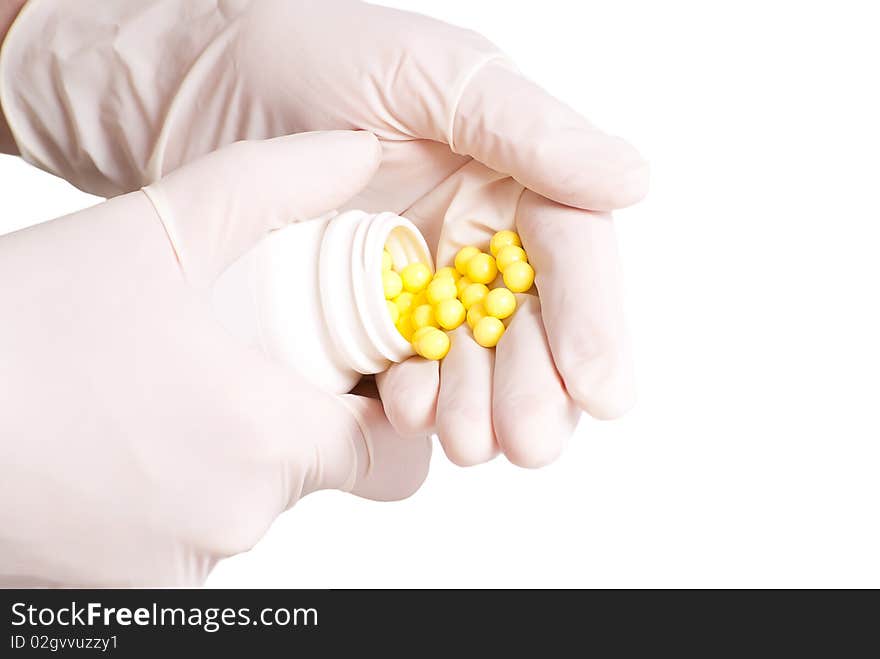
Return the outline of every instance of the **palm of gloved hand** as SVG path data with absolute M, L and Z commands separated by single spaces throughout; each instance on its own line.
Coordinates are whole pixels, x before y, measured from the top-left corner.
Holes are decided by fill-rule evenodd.
M 493 457 L 501 449 L 511 461 L 524 466 L 540 466 L 555 458 L 574 429 L 581 408 L 600 418 L 611 418 L 625 412 L 633 400 L 632 366 L 622 313 L 616 245 L 610 217 L 557 204 L 525 188 L 516 181 L 472 160 L 401 213 L 416 222 L 436 247 L 438 265 L 450 265 L 457 249 L 470 243 L 485 247 L 494 231 L 511 228 L 518 230 L 537 273 L 536 283 L 540 296 L 518 294 L 519 306 L 495 351 L 477 346 L 467 325 L 454 330 L 449 355 L 439 364 L 415 357 L 377 377 L 387 414 L 398 429 L 407 433 L 435 427 L 448 456 L 459 465 L 477 464 Z
M 344 202 L 371 178 L 380 156 L 375 140 L 367 133 L 310 133 L 261 143 L 239 143 L 191 163 L 141 192 L 131 193 L 67 217 L 0 238 L 0 306 L 7 311 L 0 332 L 0 554 L 0 584 L 121 585 L 200 584 L 218 559 L 250 548 L 282 511 L 316 489 L 335 488 L 378 499 L 397 499 L 411 494 L 425 478 L 431 448 L 426 438 L 400 438 L 389 425 L 377 400 L 325 394 L 257 352 L 240 346 L 213 320 L 209 286 L 220 271 L 274 227 L 322 213 Z M 340 161 L 348 162 L 347 175 L 334 175 Z
M 493 230 L 516 226 L 534 263 L 543 310 L 534 299 L 522 306 L 494 356 L 471 343 L 466 330 L 458 330 L 442 369 L 417 359 L 392 369 L 379 383 L 389 416 L 399 428 L 409 431 L 437 426 L 447 454 L 464 465 L 488 459 L 500 445 L 516 463 L 536 466 L 554 457 L 574 425 L 576 405 L 604 418 L 620 415 L 632 402 L 631 367 L 620 307 L 617 258 L 611 219 L 571 207 L 604 211 L 634 203 L 644 194 L 647 168 L 628 144 L 606 135 L 517 74 L 498 50 L 479 35 L 416 15 L 355 2 L 268 1 L 202 5 L 185 2 L 120 2 L 96 14 L 48 0 L 29 7 L 13 32 L 2 65 L 9 95 L 3 102 L 25 157 L 93 192 L 112 194 L 132 189 L 197 156 L 233 140 L 335 128 L 369 129 L 382 141 L 383 163 L 373 180 L 347 206 L 399 212 L 416 220 L 444 264 L 461 244 L 485 243 Z M 39 120 L 29 117 L 27 108 L 40 108 Z M 63 35 L 46 44 L 41 34 Z M 89 48 L 71 48 L 86 39 Z

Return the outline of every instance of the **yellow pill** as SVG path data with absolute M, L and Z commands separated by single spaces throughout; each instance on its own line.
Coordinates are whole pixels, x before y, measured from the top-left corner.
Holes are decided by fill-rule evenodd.
M 456 270 L 462 275 L 467 275 L 467 265 L 471 258 L 481 253 L 480 250 L 474 246 L 466 246 L 459 250 L 454 259 L 454 265 Z
M 415 297 L 412 293 L 404 291 L 394 298 L 393 301 L 397 307 L 400 314 L 404 314 L 410 311 L 413 305 L 414 297 Z
M 403 288 L 409 292 L 416 293 L 423 290 L 431 279 L 431 271 L 426 264 L 419 262 L 414 262 L 405 266 L 401 272 L 401 276 L 403 283 Z
M 400 316 L 400 312 L 398 306 L 394 302 L 390 300 L 386 300 L 386 303 L 392 323 L 396 325 L 399 320 Z
M 513 245 L 508 245 L 501 249 L 496 256 L 496 264 L 499 270 L 503 273 L 509 264 L 520 261 L 525 262 L 527 261 L 527 256 L 525 251 L 521 247 Z
M 434 316 L 440 327 L 447 330 L 451 330 L 456 328 L 464 322 L 466 314 L 465 308 L 461 301 L 453 298 L 442 301 L 434 307 Z
M 530 264 L 521 261 L 509 264 L 503 274 L 503 280 L 507 288 L 516 293 L 523 293 L 530 289 L 534 282 L 535 274 L 534 270 Z
M 498 273 L 495 260 L 490 254 L 481 253 L 474 256 L 468 261 L 466 274 L 472 282 L 487 284 L 493 281 Z
M 485 284 L 479 283 L 472 283 L 465 288 L 460 294 L 460 298 L 466 310 L 470 309 L 475 304 L 482 302 L 489 292 L 488 288 Z
M 426 296 L 429 304 L 436 305 L 445 300 L 452 300 L 456 298 L 457 292 L 456 282 L 451 277 L 442 277 L 431 282 L 426 289 Z
M 521 246 L 522 244 L 520 238 L 516 232 L 509 230 L 503 230 L 494 234 L 490 241 L 490 251 L 492 255 L 497 257 L 498 253 L 506 246 Z
M 478 344 L 484 347 L 489 348 L 496 346 L 504 332 L 505 328 L 501 320 L 492 316 L 485 316 L 475 323 L 473 330 L 474 337 Z
M 483 303 L 479 303 L 472 306 L 467 313 L 467 322 L 470 328 L 473 329 L 478 321 L 487 315 Z
M 463 292 L 472 282 L 466 276 L 462 276 L 456 283 L 458 296 L 461 296 Z
M 411 341 L 415 328 L 413 327 L 411 315 L 407 314 L 398 321 L 397 328 L 400 333 L 407 341 Z
M 382 259 L 382 270 L 383 272 L 392 270 L 393 264 L 393 260 L 390 253 L 387 249 L 383 250 Z
M 503 319 L 509 317 L 514 311 L 516 307 L 516 299 L 513 293 L 506 288 L 495 288 L 487 294 L 483 303 L 486 313 L 489 315 L 499 319 Z
M 427 326 L 438 327 L 437 322 L 435 318 L 433 308 L 428 304 L 417 306 L 412 312 L 411 317 L 412 324 L 414 329 L 418 329 Z
M 411 341 L 414 350 L 418 353 L 418 349 L 417 345 L 419 341 L 425 334 L 437 329 L 429 325 L 418 329 L 413 332 Z
M 448 266 L 438 269 L 434 275 L 434 280 L 442 277 L 450 277 L 457 281 L 461 276 L 458 272 L 454 267 Z
M 442 359 L 447 355 L 450 345 L 450 339 L 446 333 L 435 328 L 434 330 L 423 334 L 417 344 L 416 351 L 423 357 L 430 360 L 438 360 Z
M 392 299 L 398 296 L 402 292 L 403 284 L 400 275 L 393 271 L 386 271 L 382 273 L 382 281 L 385 299 Z

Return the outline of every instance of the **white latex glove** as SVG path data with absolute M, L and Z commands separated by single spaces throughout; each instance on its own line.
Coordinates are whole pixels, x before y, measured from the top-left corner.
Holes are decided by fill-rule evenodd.
M 268 231 L 291 221 L 316 216 L 344 202 L 366 184 L 378 166 L 380 150 L 370 134 L 338 131 L 235 144 L 183 167 L 142 192 L 133 192 L 78 213 L 0 238 L 0 446 L 0 585 L 190 585 L 200 583 L 219 559 L 248 549 L 264 534 L 276 517 L 304 495 L 330 487 L 381 500 L 399 499 L 414 492 L 426 476 L 431 447 L 426 438 L 401 438 L 390 428 L 379 401 L 350 395 L 335 397 L 321 392 L 228 336 L 213 319 L 209 286 L 220 271 Z
M 542 308 L 532 301 L 520 315 L 541 313 L 541 321 L 522 318 L 494 354 L 477 348 L 465 331 L 459 331 L 440 374 L 437 364 L 416 358 L 393 368 L 378 381 L 387 412 L 397 428 L 407 433 L 436 427 L 448 456 L 461 465 L 489 460 L 501 447 L 515 463 L 534 467 L 554 458 L 573 429 L 579 407 L 602 419 L 621 415 L 634 401 L 630 353 L 621 312 L 618 261 L 612 219 L 583 210 L 606 211 L 636 203 L 646 192 L 648 167 L 630 145 L 604 133 L 519 74 L 502 53 L 480 35 L 418 15 L 346 0 L 118 0 L 114 2 L 30 0 L 7 38 L 0 64 L 0 91 L 7 118 L 23 157 L 90 192 L 112 196 L 149 183 L 179 165 L 229 142 L 313 130 L 360 128 L 379 136 L 384 157 L 378 174 L 349 205 L 371 211 L 393 211 L 414 219 L 436 251 L 438 266 L 448 263 L 456 249 L 467 243 L 485 244 L 494 230 L 516 226 L 535 265 Z

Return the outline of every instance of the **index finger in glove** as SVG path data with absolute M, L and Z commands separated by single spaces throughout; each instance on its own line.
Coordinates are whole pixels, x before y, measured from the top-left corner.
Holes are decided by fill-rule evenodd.
M 328 131 L 296 134 L 262 141 L 237 142 L 187 164 L 144 189 L 162 222 L 185 274 L 192 284 L 208 285 L 228 266 L 269 232 L 295 221 L 311 219 L 340 206 L 367 185 L 381 162 L 381 151 L 377 139 L 370 133 L 357 131 Z

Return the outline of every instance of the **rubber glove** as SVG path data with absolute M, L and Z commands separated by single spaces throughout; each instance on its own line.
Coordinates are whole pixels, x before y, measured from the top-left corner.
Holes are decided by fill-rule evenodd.
M 344 202 L 364 186 L 379 165 L 379 145 L 370 134 L 339 131 L 235 144 L 183 167 L 142 192 L 131 193 L 75 214 L 0 238 L 0 410 L 0 585 L 192 585 L 201 583 L 218 559 L 250 549 L 281 512 L 309 493 L 330 487 L 381 500 L 400 499 L 415 491 L 427 473 L 431 447 L 427 438 L 400 438 L 386 420 L 379 401 L 350 395 L 336 397 L 323 393 L 226 335 L 212 315 L 209 286 L 220 271 L 270 230 L 290 221 L 316 216 Z
M 611 218 L 584 210 L 606 211 L 635 203 L 646 193 L 648 168 L 632 146 L 601 131 L 518 73 L 506 56 L 480 35 L 414 14 L 347 0 L 120 0 L 116 2 L 30 0 L 9 33 L 0 58 L 0 99 L 21 154 L 29 161 L 95 194 L 114 195 L 147 184 L 171 169 L 228 142 L 314 130 L 361 128 L 375 133 L 382 144 L 382 165 L 374 178 L 347 206 L 376 212 L 390 210 L 414 219 L 436 251 L 438 265 L 447 264 L 457 248 L 470 243 L 485 244 L 494 229 L 517 228 L 534 263 L 543 306 L 529 305 L 542 322 L 524 323 L 521 340 L 553 388 L 535 391 L 529 373 L 501 363 L 514 351 L 478 352 L 463 330 L 442 367 L 414 358 L 377 379 L 389 418 L 404 433 L 437 429 L 448 456 L 461 465 L 489 460 L 501 447 L 516 464 L 538 466 L 555 457 L 572 431 L 578 407 L 599 418 L 612 418 L 628 410 L 634 399 L 631 357 L 621 312 L 618 257 Z M 505 422 L 524 406 L 533 412 L 527 424 Z M 515 342 L 511 331 L 501 342 Z M 455 356 L 460 349 L 475 358 Z

